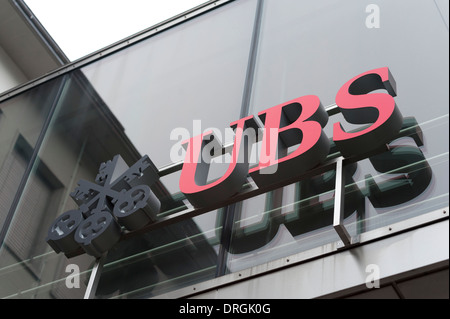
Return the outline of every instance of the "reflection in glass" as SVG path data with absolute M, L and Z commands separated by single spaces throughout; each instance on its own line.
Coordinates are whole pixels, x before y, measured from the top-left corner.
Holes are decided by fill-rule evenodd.
M 388 151 L 375 155 L 358 162 L 358 171 L 354 174 L 355 183 L 364 193 L 366 197 L 365 204 L 365 219 L 361 221 L 360 227 L 366 231 L 371 230 L 426 213 L 448 206 L 448 154 L 444 140 L 449 138 L 441 135 L 442 145 L 435 144 L 431 148 L 426 144 L 434 142 L 429 137 L 440 135 L 443 129 L 448 128 L 448 115 L 419 125 L 415 118 L 405 118 L 403 126 L 398 138 L 388 144 Z
M 0 104 L 0 228 L 6 220 L 11 205 L 19 186 L 23 175 L 26 170 L 42 129 L 53 104 L 55 97 L 60 86 L 61 79 L 55 79 Z
M 122 51 L 83 68 L 83 72 L 124 128 L 127 135 L 142 155 L 147 154 L 158 168 L 184 159 L 184 151 L 181 147 L 181 142 L 199 134 L 212 127 L 221 131 L 223 137 L 225 128 L 239 117 L 240 113 L 250 47 L 256 1 L 246 0 L 228 4 L 202 16 L 155 35 Z
M 139 159 L 139 155 L 124 135 L 118 122 L 92 88 L 81 73 L 74 72 L 65 77 L 60 88 L 60 95 L 54 101 L 55 108 L 34 161 L 31 165 L 31 172 L 26 181 L 24 189 L 13 215 L 0 253 L 1 269 L 5 269 L 4 282 L 12 282 L 3 286 L 2 296 L 20 296 L 20 292 L 34 286 L 32 294 L 41 298 L 75 298 L 82 297 L 87 281 L 80 282 L 80 289 L 70 289 L 60 280 L 67 277 L 66 266 L 72 263 L 78 266 L 81 273 L 85 274 L 91 266 L 92 257 L 84 255 L 68 259 L 62 254 L 56 255 L 45 241 L 49 227 L 55 218 L 64 212 L 78 208 L 70 196 L 80 179 L 94 181 L 100 164 L 109 160 L 116 154 L 120 154 L 129 163 L 133 163 Z M 31 153 L 31 147 L 26 145 L 23 139 L 18 139 L 20 147 L 15 148 L 17 154 L 23 156 Z M 160 183 L 157 188 L 158 194 L 162 198 L 168 193 Z
M 64 76 L 36 87 L 0 105 L 0 223 L 6 236 L 0 249 L 0 298 L 82 298 L 94 259 L 84 254 L 69 258 L 53 252 L 45 242 L 47 228 L 58 215 L 78 207 L 69 196 L 80 180 L 94 181 L 100 165 L 118 154 L 130 165 L 147 153 L 159 168 L 173 161 L 170 155 L 176 141 L 171 139 L 172 130 L 177 127 L 196 135 L 192 125 L 199 120 L 207 127 L 223 128 L 239 118 L 257 1 L 248 0 L 234 2 L 155 36 Z M 395 75 L 399 91 L 395 100 L 406 119 L 398 137 L 389 143 L 387 151 L 345 166 L 344 224 L 352 237 L 373 229 L 448 206 L 448 73 L 442 71 L 448 64 L 448 30 L 443 25 L 432 2 L 384 2 L 383 25 L 379 30 L 368 30 L 364 23 L 364 6 L 353 0 L 343 3 L 339 1 L 303 2 L 291 0 L 266 0 L 264 6 L 250 114 L 304 95 L 317 94 L 325 105 L 332 104 L 338 88 L 352 76 L 377 67 L 388 66 Z M 142 298 L 154 296 L 227 273 L 262 264 L 340 240 L 333 227 L 335 170 L 324 173 L 243 201 L 235 205 L 123 240 L 109 252 L 97 291 L 97 298 Z M 179 171 L 163 177 L 151 188 L 162 203 L 158 218 L 163 218 L 190 208 L 178 186 Z M 70 289 L 67 284 L 67 267 L 70 263 L 80 267 L 80 289 Z M 231 233 L 221 230 L 229 211 L 234 211 Z M 331 139 L 331 124 L 346 121 L 338 114 L 331 118 L 325 130 Z M 411 15 L 398 24 L 404 6 L 413 6 Z M 51 106 L 55 106 L 53 117 L 48 118 Z M 339 155 L 334 147 L 329 158 Z M 398 34 L 402 35 L 402 45 L 398 43 Z
M 375 155 L 346 167 L 345 208 L 345 226 L 352 236 L 386 225 L 448 206 L 448 72 L 441 71 L 448 68 L 448 28 L 442 20 L 440 12 L 434 2 L 385 1 L 380 5 L 382 26 L 376 29 L 366 28 L 366 4 L 356 0 L 345 1 L 327 0 L 314 2 L 289 0 L 266 0 L 264 4 L 249 114 L 255 114 L 268 108 L 305 95 L 317 95 L 325 107 L 334 106 L 336 94 L 341 86 L 351 78 L 368 70 L 388 66 L 397 81 L 397 95 L 394 99 L 405 118 L 399 137 L 389 143 L 389 152 Z M 327 193 L 324 189 L 314 189 L 314 183 L 302 181 L 288 192 L 287 188 L 243 202 L 241 215 L 237 215 L 233 240 L 229 262 L 231 271 L 270 260 L 278 253 L 287 255 L 289 251 L 281 252 L 274 248 L 274 253 L 254 262 L 252 259 L 271 247 L 281 247 L 276 243 L 291 240 L 293 236 L 306 236 L 315 232 L 313 217 L 317 216 L 318 228 L 332 223 L 325 213 L 329 211 L 325 201 L 319 204 L 304 200 Z M 346 130 L 361 129 L 360 125 L 350 125 L 339 113 L 330 117 L 324 130 L 329 138 L 333 136 L 332 125 L 340 121 Z M 330 172 L 323 175 L 319 184 L 333 192 L 334 184 L 328 182 L 326 176 L 333 176 Z M 287 215 L 279 214 L 285 197 L 292 206 Z M 310 220 L 303 222 L 303 214 L 296 215 L 295 205 L 310 213 Z M 283 198 L 274 206 L 269 206 L 271 198 Z M 314 246 L 314 238 L 304 244 Z M 341 155 L 333 149 L 335 157 Z M 256 238 L 246 243 L 244 239 Z
M 443 23 L 440 12 L 433 1 L 383 1 L 379 4 L 381 11 L 381 27 L 376 29 L 368 29 L 365 24 L 367 3 L 356 0 L 343 1 L 337 0 L 309 1 L 283 0 L 266 0 L 264 4 L 263 18 L 256 67 L 254 89 L 252 93 L 251 110 L 252 114 L 298 97 L 311 94 L 317 95 L 325 106 L 334 104 L 336 94 L 341 86 L 351 78 L 366 71 L 381 67 L 389 67 L 397 82 L 398 96 L 395 98 L 403 116 L 416 116 L 419 122 L 439 116 L 448 109 L 448 73 L 449 55 L 448 27 Z
M 34 286 L 32 294 L 43 298 L 80 297 L 88 281 L 81 282 L 81 289 L 71 290 L 60 282 L 67 275 L 64 267 L 72 262 L 77 264 L 84 275 L 92 266 L 93 258 L 84 254 L 67 259 L 61 254 L 57 256 L 45 242 L 46 233 L 50 225 L 57 216 L 77 207 L 70 195 L 80 180 L 94 181 L 100 164 L 109 161 L 118 153 L 128 165 L 134 163 L 145 153 L 159 166 L 169 163 L 170 149 L 177 141 L 170 140 L 172 129 L 176 127 L 190 128 L 196 119 L 203 119 L 206 126 L 226 127 L 239 116 L 256 1 L 243 1 L 225 6 L 207 15 L 198 17 L 195 23 L 188 22 L 155 36 L 128 49 L 83 68 L 84 74 L 75 71 L 68 75 L 59 99 L 53 101 L 51 95 L 39 91 L 42 86 L 32 89 L 56 104 L 55 114 L 49 120 L 47 128 L 18 205 L 1 251 L 3 278 L 24 277 L 5 286 L 2 296 L 17 296 L 28 287 Z M 210 278 L 216 274 L 218 244 L 215 214 L 200 217 L 125 241 L 112 251 L 110 258 L 133 260 L 137 268 L 129 268 L 137 275 L 136 280 L 146 279 L 140 284 L 151 285 L 148 280 L 154 273 L 148 261 L 140 259 L 150 248 L 153 262 L 171 285 L 179 280 L 179 284 Z M 48 119 L 45 115 L 37 116 L 24 127 L 22 135 L 15 144 L 3 137 L 7 148 L 13 151 L 6 161 L 10 171 L 14 170 L 19 177 L 27 165 L 26 156 L 30 153 L 41 129 L 36 130 L 37 136 L 27 133 L 38 124 L 37 118 Z M 162 203 L 159 218 L 186 208 L 181 195 L 176 191 L 172 193 L 164 184 L 171 189 L 177 188 L 170 178 L 151 187 Z M 0 119 L 4 130 L 5 118 L 22 109 L 16 105 L 13 109 L 3 105 Z M 127 276 L 121 294 L 141 289 L 133 284 L 133 278 Z M 21 120 L 17 119 L 12 123 L 19 123 L 34 115 L 29 109 Z M 175 255 L 184 263 L 182 269 L 172 263 Z M 231 28 L 223 28 L 231 19 L 235 22 Z M 119 72 L 121 76 L 111 76 L 111 72 Z M 201 225 L 206 222 L 208 226 L 204 232 Z M 44 108 L 48 103 L 35 103 Z M 31 209 L 33 218 L 28 218 Z M 122 70 L 123 63 L 128 65 Z M 17 192 L 13 189 L 6 192 Z
M 42 138 L 48 124 L 47 120 L 60 98 L 62 92 L 66 86 L 66 80 L 63 76 L 45 83 L 5 102 L 0 105 L 0 134 L 1 138 L 0 157 L 0 225 L 1 229 L 0 266 L 0 297 L 9 298 L 30 298 L 50 296 L 50 290 L 46 289 L 45 293 L 38 289 L 41 283 L 56 282 L 59 275 L 64 272 L 63 265 L 59 260 L 54 265 L 60 271 L 52 273 L 46 273 L 46 259 L 51 257 L 41 236 L 45 236 L 46 221 L 48 221 L 48 212 L 56 213 L 62 193 L 61 189 L 62 185 L 49 168 L 46 163 L 38 159 L 33 161 L 37 153 L 36 147 L 40 147 L 44 140 Z M 18 201 L 18 195 L 24 196 Z
M 231 244 L 229 248 L 228 271 L 233 272 L 297 253 L 325 244 L 339 241 L 339 238 L 333 227 L 334 199 L 334 193 L 336 174 L 333 170 L 312 178 L 303 180 L 296 183 L 247 200 L 240 203 L 240 210 L 236 215 L 231 237 Z M 364 215 L 364 208 L 361 204 L 364 197 L 351 177 L 356 168 L 356 164 L 345 167 L 344 172 L 346 179 L 346 188 L 348 192 L 345 197 L 344 216 L 347 223 L 355 222 Z M 356 235 L 356 229 L 352 229 L 350 235 Z
M 221 225 L 216 212 L 212 212 L 195 218 L 187 220 L 128 239 L 121 242 L 108 252 L 107 258 L 97 290 L 96 298 L 147 298 L 213 278 L 215 277 L 218 260 L 218 248 L 221 231 Z

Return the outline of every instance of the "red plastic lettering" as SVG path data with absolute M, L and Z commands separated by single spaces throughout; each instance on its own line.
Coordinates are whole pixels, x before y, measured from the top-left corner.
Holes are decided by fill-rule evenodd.
M 399 131 L 403 122 L 403 118 L 393 98 L 396 94 L 395 81 L 387 67 L 384 67 L 366 72 L 355 77 L 343 85 L 336 95 L 336 103 L 347 121 L 354 124 L 372 124 L 356 132 L 346 132 L 339 122 L 334 124 L 333 131 L 333 139 L 341 153 L 345 157 L 362 154 L 389 142 Z M 369 93 L 378 89 L 385 89 L 389 93 Z
M 327 157 L 329 150 L 329 141 L 322 129 L 326 124 L 328 120 L 328 116 L 321 103 L 318 97 L 313 95 L 308 95 L 290 101 L 268 109 L 259 113 L 259 116 L 264 123 L 264 132 L 260 156 L 259 165 L 249 171 L 250 175 L 258 185 L 265 184 L 301 174 L 321 163 Z M 288 154 L 288 148 L 299 144 L 295 150 Z

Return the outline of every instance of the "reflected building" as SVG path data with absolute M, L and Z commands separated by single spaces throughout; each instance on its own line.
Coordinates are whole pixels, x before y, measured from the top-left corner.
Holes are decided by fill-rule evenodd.
M 36 20 L 29 19 L 27 8 L 22 1 L 6 1 L 1 4 L 2 25 L 0 35 L 0 109 L 0 298 L 272 298 L 448 298 L 448 4 L 444 1 L 380 2 L 382 22 L 379 28 L 368 28 L 366 6 L 358 1 L 238 0 L 211 1 L 75 62 L 69 62 Z M 206 180 L 211 183 L 226 173 L 228 151 L 234 137 L 224 133 L 231 123 L 305 95 L 317 95 L 329 117 L 323 130 L 329 139 L 331 149 L 323 163 L 298 177 L 277 181 L 269 185 L 256 185 L 249 175 L 240 192 L 223 202 L 216 202 L 206 207 L 196 207 L 189 202 L 178 187 L 184 158 L 181 142 L 216 127 L 222 133 L 223 155 L 216 155 Z M 77 187 L 85 181 L 105 187 L 98 175 L 118 154 L 129 168 L 146 155 L 153 163 L 157 180 L 149 186 L 161 205 L 154 220 L 136 230 L 121 230 L 120 238 L 99 258 L 79 249 L 61 253 L 46 241 L 50 227 L 64 212 L 84 210 L 86 201 L 76 199 Z M 403 116 L 402 128 L 384 147 L 344 161 L 333 139 L 333 124 L 340 122 L 347 131 L 358 132 L 362 125 L 349 123 L 334 102 L 341 86 L 360 73 L 388 66 L 397 83 L 396 103 Z M 68 265 L 75 265 L 80 269 L 79 288 L 68 287 Z M 342 205 L 337 207 L 338 181 L 342 181 Z M 84 194 L 90 200 L 99 194 L 94 188 Z M 98 280 L 95 291 L 88 283 Z M 372 287 L 373 280 L 379 280 L 379 287 Z M 339 212 L 341 219 L 337 226 L 335 218 Z M 26 42 L 33 50 L 22 49 Z M 340 171 L 336 163 L 344 163 Z

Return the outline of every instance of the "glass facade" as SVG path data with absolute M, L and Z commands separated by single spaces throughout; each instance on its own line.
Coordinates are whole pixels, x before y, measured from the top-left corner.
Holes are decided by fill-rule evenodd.
M 397 82 L 397 94 L 395 100 L 405 119 L 402 136 L 390 143 L 391 151 L 358 162 L 346 179 L 346 190 L 353 207 L 348 207 L 346 222 L 353 233 L 370 230 L 435 209 L 446 207 L 448 203 L 448 117 L 449 94 L 448 86 L 448 41 L 444 40 L 448 33 L 448 24 L 441 17 L 441 8 L 434 2 L 379 1 L 380 21 L 379 28 L 368 28 L 364 14 L 367 4 L 359 1 L 321 1 L 270 0 L 264 1 L 250 109 L 250 114 L 256 114 L 260 111 L 304 95 L 314 94 L 318 96 L 324 106 L 333 106 L 338 89 L 354 76 L 379 67 L 388 66 Z M 263 207 L 270 195 L 260 197 L 259 202 L 247 210 L 244 205 L 244 214 L 236 219 L 236 232 L 241 233 L 241 220 L 247 220 L 247 229 L 258 225 L 271 210 Z M 327 186 L 323 180 L 308 186 L 314 190 L 307 195 L 292 195 L 293 187 L 280 190 L 279 198 L 287 197 L 292 208 L 282 204 L 276 205 L 293 212 L 296 204 L 314 196 L 320 197 L 334 190 L 333 180 L 323 194 L 315 185 Z M 330 117 L 324 131 L 330 139 L 333 134 L 333 123 L 340 122 L 348 130 L 359 128 L 348 123 L 340 113 Z M 303 239 L 290 230 L 288 223 L 284 221 L 286 227 L 274 232 L 284 240 L 296 242 Z M 317 205 L 302 208 L 298 214 L 326 213 L 326 207 L 333 211 L 333 206 L 323 204 L 324 208 L 317 210 Z M 256 260 L 245 267 L 258 265 L 260 261 Z M 254 226 L 249 220 L 248 214 L 254 216 Z M 332 228 L 332 219 L 328 217 L 328 226 Z M 309 247 L 303 244 L 297 250 Z M 239 261 L 240 254 L 232 258 Z M 309 244 L 313 244 L 314 240 L 307 239 Z
M 45 241 L 48 229 L 57 216 L 79 208 L 70 195 L 80 180 L 95 181 L 101 165 L 119 154 L 129 166 L 147 154 L 159 171 L 160 178 L 151 189 L 162 203 L 156 220 L 163 226 L 125 234 L 106 256 L 95 298 L 148 298 L 341 240 L 333 226 L 336 178 L 344 178 L 344 224 L 351 237 L 448 206 L 448 147 L 449 65 L 448 17 L 443 16 L 443 3 L 434 1 L 378 1 L 381 25 L 371 28 L 366 4 L 357 1 L 238 0 L 223 5 L 34 87 L 0 103 L 0 298 L 82 298 L 96 258 L 79 252 L 69 257 L 55 253 Z M 233 121 L 305 95 L 317 95 L 328 112 L 329 120 L 324 130 L 331 142 L 333 123 L 341 122 L 346 130 L 358 130 L 360 125 L 350 125 L 334 107 L 336 94 L 342 85 L 358 74 L 388 66 L 397 84 L 396 102 L 404 118 L 402 129 L 386 150 L 349 163 L 345 162 L 341 176 L 332 165 L 311 176 L 260 192 L 250 180 L 243 191 L 250 190 L 250 195 L 204 211 L 192 207 L 181 192 L 178 183 L 184 154 L 180 147 L 182 140 L 198 135 L 210 128 L 221 130 L 223 144 L 233 143 L 233 135 L 222 134 Z M 80 289 L 68 289 L 68 273 L 74 264 L 81 273 Z M 326 162 L 336 160 L 340 155 L 333 143 Z M 214 163 L 211 180 L 223 174 L 223 167 Z

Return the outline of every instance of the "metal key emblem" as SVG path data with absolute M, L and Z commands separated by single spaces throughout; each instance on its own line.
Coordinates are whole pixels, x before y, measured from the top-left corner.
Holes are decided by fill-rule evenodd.
M 159 179 L 156 167 L 146 155 L 129 168 L 120 155 L 116 155 L 112 160 L 100 165 L 99 172 L 95 179 L 95 183 L 84 180 L 80 180 L 77 187 L 70 195 L 79 206 L 79 210 L 71 210 L 57 217 L 49 229 L 46 241 L 57 253 L 62 252 L 69 256 L 81 248 L 90 255 L 99 257 L 108 250 L 121 238 L 121 226 L 129 230 L 136 230 L 155 220 L 161 204 L 149 187 Z

